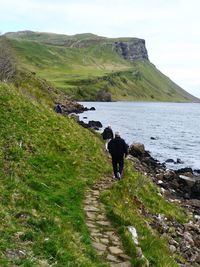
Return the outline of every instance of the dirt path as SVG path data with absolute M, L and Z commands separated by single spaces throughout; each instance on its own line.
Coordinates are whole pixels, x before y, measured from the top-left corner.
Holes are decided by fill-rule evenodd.
M 131 258 L 124 253 L 122 244 L 116 231 L 107 218 L 104 206 L 100 201 L 100 193 L 112 186 L 114 182 L 111 177 L 106 177 L 94 185 L 91 189 L 87 191 L 84 204 L 84 209 L 86 213 L 86 223 L 89 229 L 91 236 L 93 245 L 96 250 L 97 254 L 101 257 L 104 262 L 109 264 L 113 267 L 131 267 L 130 259 Z

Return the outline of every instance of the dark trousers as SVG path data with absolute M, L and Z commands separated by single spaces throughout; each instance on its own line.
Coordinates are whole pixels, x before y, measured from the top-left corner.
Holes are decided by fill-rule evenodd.
M 112 158 L 112 162 L 114 174 L 117 179 L 117 172 L 119 172 L 121 176 L 123 170 L 124 164 L 124 159 L 123 157 L 121 158 L 116 159 L 118 158 Z

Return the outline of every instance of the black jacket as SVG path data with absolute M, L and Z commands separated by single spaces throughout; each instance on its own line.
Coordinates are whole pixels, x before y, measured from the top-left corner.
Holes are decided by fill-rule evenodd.
M 104 140 L 109 139 L 113 139 L 113 132 L 111 128 L 107 127 L 106 127 L 103 132 L 102 135 Z
M 113 158 L 114 158 L 118 159 L 123 158 L 124 154 L 127 155 L 128 153 L 128 146 L 125 142 L 121 137 L 115 137 L 115 138 L 111 140 L 108 144 L 108 149 Z

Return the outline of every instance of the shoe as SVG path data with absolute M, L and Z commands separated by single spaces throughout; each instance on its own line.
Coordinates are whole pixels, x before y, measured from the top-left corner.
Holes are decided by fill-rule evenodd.
M 119 179 L 118 178 L 114 176 L 112 178 L 115 180 Z
M 121 177 L 121 175 L 118 171 L 117 173 L 117 177 L 120 181 Z

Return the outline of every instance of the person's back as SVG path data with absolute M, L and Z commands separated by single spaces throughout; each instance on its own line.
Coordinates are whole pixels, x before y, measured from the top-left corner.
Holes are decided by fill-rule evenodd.
M 62 109 L 60 105 L 61 104 L 57 104 L 54 109 L 56 113 L 62 113 Z
M 111 126 L 109 126 L 105 128 L 102 135 L 104 140 L 111 139 L 113 139 L 113 132 L 111 128 Z
M 111 140 L 108 144 L 108 149 L 112 157 L 112 161 L 114 176 L 115 179 L 121 179 L 122 171 L 123 173 L 124 159 L 124 155 L 127 155 L 128 153 L 128 147 L 124 140 L 121 138 L 118 132 L 115 133 L 115 138 Z
M 111 140 L 108 144 L 108 149 L 112 156 L 112 157 L 117 158 L 121 158 L 125 155 L 123 154 L 127 155 L 127 146 L 124 140 L 120 136 L 116 136 L 115 138 Z

